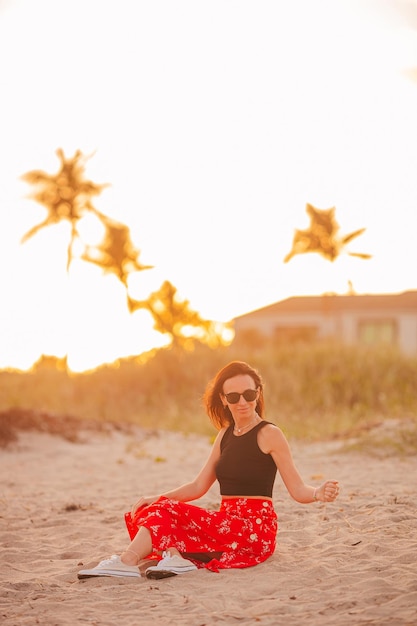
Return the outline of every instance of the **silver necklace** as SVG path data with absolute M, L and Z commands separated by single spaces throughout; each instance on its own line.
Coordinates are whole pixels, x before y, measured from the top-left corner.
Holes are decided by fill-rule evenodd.
M 255 419 L 248 423 L 247 425 L 237 429 L 235 425 L 234 430 L 235 434 L 239 434 L 243 431 L 250 427 L 252 425 L 256 423 L 258 419 L 258 416 L 256 416 Z

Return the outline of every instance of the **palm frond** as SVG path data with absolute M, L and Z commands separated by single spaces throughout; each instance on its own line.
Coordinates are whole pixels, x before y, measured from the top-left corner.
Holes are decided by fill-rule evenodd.
M 368 254 L 364 253 L 358 253 L 348 252 L 349 257 L 350 256 L 357 257 L 363 259 L 371 259 L 373 255 Z
M 341 243 L 344 245 L 345 245 L 354 239 L 362 234 L 366 231 L 366 228 L 362 228 L 358 230 L 357 230 L 350 234 L 345 236 L 341 239 Z
M 46 227 L 49 226 L 56 224 L 56 220 L 48 216 L 44 221 L 38 224 L 33 227 L 23 235 L 21 239 L 21 243 L 25 242 L 36 234 L 41 230 Z

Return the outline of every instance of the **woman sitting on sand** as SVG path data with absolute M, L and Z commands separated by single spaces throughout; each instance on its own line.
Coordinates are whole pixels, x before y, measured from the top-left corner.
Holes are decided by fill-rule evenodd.
M 146 558 L 156 558 L 155 565 L 148 567 L 145 575 L 149 578 L 162 578 L 193 571 L 202 566 L 216 572 L 222 568 L 242 568 L 257 565 L 274 554 L 278 524 L 272 501 L 272 492 L 277 469 L 291 497 L 299 503 L 334 502 L 339 492 L 337 480 L 328 480 L 316 488 L 304 483 L 294 463 L 287 440 L 279 428 L 264 419 L 263 383 L 257 371 L 244 362 L 233 361 L 221 369 L 207 388 L 204 397 L 207 414 L 219 431 L 205 465 L 194 480 L 175 489 L 161 494 L 141 497 L 125 517 L 132 542 L 121 555 L 102 561 L 93 569 L 79 571 L 78 578 L 86 578 L 96 576 L 140 576 L 139 566 Z M 188 503 L 203 496 L 217 479 L 219 483 L 222 500 L 218 511 L 208 510 Z

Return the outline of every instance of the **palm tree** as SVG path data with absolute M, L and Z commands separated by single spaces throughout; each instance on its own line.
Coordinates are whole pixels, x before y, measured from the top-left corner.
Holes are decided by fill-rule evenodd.
M 171 344 L 173 348 L 192 349 L 197 340 L 212 347 L 218 347 L 224 343 L 222 336 L 226 326 L 213 321 L 205 320 L 196 312 L 191 309 L 188 300 L 179 300 L 176 288 L 168 281 L 164 281 L 159 290 L 154 292 L 145 300 L 139 301 L 128 297 L 129 310 L 133 312 L 138 309 L 144 309 L 150 312 L 154 320 L 154 329 L 163 334 L 168 334 L 171 339 Z
M 74 257 L 73 251 L 75 240 L 81 240 L 78 223 L 89 214 L 94 215 L 104 226 L 105 233 L 102 242 L 97 246 L 90 246 L 83 243 L 84 250 L 81 255 L 82 259 L 100 266 L 107 273 L 114 273 L 127 288 L 128 274 L 153 267 L 142 265 L 139 261 L 140 251 L 132 244 L 129 227 L 111 219 L 96 209 L 92 203 L 92 197 L 98 195 L 109 184 L 97 184 L 84 178 L 85 163 L 87 159 L 79 149 L 71 159 L 67 159 L 62 150 L 58 149 L 57 154 L 61 162 L 60 170 L 54 176 L 38 170 L 31 171 L 23 175 L 22 179 L 38 188 L 31 197 L 47 208 L 48 213 L 46 218 L 27 232 L 22 239 L 22 244 L 45 227 L 67 220 L 70 224 L 71 232 L 67 258 L 67 272 Z
M 56 153 L 61 162 L 59 170 L 54 176 L 39 170 L 29 171 L 21 177 L 24 181 L 36 187 L 36 191 L 30 196 L 47 209 L 47 216 L 43 221 L 29 230 L 22 238 L 22 244 L 43 228 L 65 221 L 69 222 L 71 231 L 67 257 L 67 272 L 73 259 L 73 249 L 75 241 L 80 237 L 78 230 L 79 221 L 89 213 L 98 214 L 92 203 L 92 197 L 100 194 L 107 184 L 97 184 L 84 178 L 85 162 L 88 157 L 84 156 L 81 151 L 77 151 L 72 158 L 67 159 L 62 149 L 58 149 Z
M 70 224 L 71 232 L 67 258 L 67 273 L 74 258 L 74 245 L 77 240 L 81 242 L 83 249 L 80 258 L 99 267 L 106 273 L 114 274 L 125 287 L 130 313 L 142 307 L 150 312 L 154 320 L 154 327 L 157 331 L 171 336 L 172 345 L 189 348 L 198 340 L 215 348 L 225 342 L 223 338 L 224 326 L 215 322 L 202 319 L 199 314 L 191 309 L 188 301 L 180 301 L 176 294 L 176 289 L 169 281 L 165 281 L 159 290 L 151 294 L 147 300 L 139 301 L 132 299 L 128 292 L 128 279 L 130 274 L 154 267 L 149 265 L 143 265 L 139 260 L 140 252 L 134 245 L 131 239 L 130 229 L 126 225 L 111 219 L 97 210 L 92 203 L 92 197 L 100 194 L 107 184 L 96 184 L 84 178 L 86 157 L 78 150 L 71 159 L 67 159 L 60 148 L 57 152 L 61 164 L 57 174 L 52 175 L 36 170 L 23 174 L 22 179 L 36 187 L 36 191 L 31 196 L 46 208 L 48 213 L 45 219 L 27 232 L 22 239 L 22 244 L 45 227 L 67 220 Z M 104 236 L 97 246 L 83 243 L 78 224 L 88 215 L 93 215 L 104 226 Z
M 102 242 L 95 246 L 90 246 L 86 245 L 81 257 L 85 261 L 95 264 L 104 270 L 104 272 L 114 274 L 123 284 L 127 290 L 129 275 L 134 272 L 152 268 L 154 266 L 146 265 L 142 265 L 139 261 L 140 250 L 136 249 L 131 240 L 130 231 L 126 225 L 112 220 L 105 216 L 100 214 L 100 219 L 104 225 L 105 233 Z
M 341 237 L 338 236 L 339 225 L 336 221 L 335 216 L 335 207 L 321 211 L 310 204 L 306 204 L 306 210 L 310 218 L 310 225 L 308 229 L 304 230 L 296 229 L 294 235 L 292 249 L 284 258 L 285 263 L 289 262 L 296 254 L 317 253 L 321 255 L 326 259 L 332 262 L 344 252 L 347 245 L 354 239 L 363 233 L 367 229 L 363 228 Z M 347 252 L 348 255 L 365 259 L 369 259 L 372 255 L 363 253 Z

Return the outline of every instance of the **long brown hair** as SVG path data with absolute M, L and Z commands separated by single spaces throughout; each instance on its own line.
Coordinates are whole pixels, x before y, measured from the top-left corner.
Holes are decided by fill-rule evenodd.
M 233 419 L 229 408 L 224 406 L 220 396 L 223 394 L 223 386 L 225 381 L 233 377 L 240 375 L 250 375 L 259 391 L 256 409 L 256 411 L 262 419 L 265 411 L 263 391 L 263 382 L 258 372 L 244 361 L 232 361 L 222 368 L 208 384 L 203 398 L 206 411 L 211 421 L 218 430 L 225 426 L 233 424 Z

